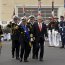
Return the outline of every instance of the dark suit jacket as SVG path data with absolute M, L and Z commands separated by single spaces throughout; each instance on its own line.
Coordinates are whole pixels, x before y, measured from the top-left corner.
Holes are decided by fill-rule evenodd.
M 33 34 L 36 40 L 36 41 L 40 39 L 41 37 L 44 41 L 44 35 L 47 36 L 47 28 L 45 24 L 43 22 L 42 25 L 42 30 L 40 32 L 38 24 L 36 21 L 33 26 L 34 33 Z
M 60 21 L 60 22 L 59 26 L 60 24 L 59 31 L 61 35 L 64 34 L 63 36 L 65 36 L 65 21 Z

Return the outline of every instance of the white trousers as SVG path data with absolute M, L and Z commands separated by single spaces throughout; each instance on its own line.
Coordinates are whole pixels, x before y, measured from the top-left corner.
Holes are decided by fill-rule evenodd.
M 9 40 L 11 39 L 11 34 L 10 33 L 6 34 L 5 32 L 4 37 L 4 39 Z
M 51 33 L 51 30 L 48 31 L 48 35 L 49 43 L 50 46 L 59 46 L 59 37 L 58 32 L 53 29 Z
M 4 35 L 4 40 L 7 39 L 7 34 L 6 33 L 2 34 Z
M 54 44 L 57 48 L 59 45 L 60 40 L 60 36 L 58 32 L 58 31 L 55 31 L 55 38 L 54 36 L 55 40 L 54 38 L 55 42 Z
M 7 40 L 10 40 L 11 38 L 11 34 L 9 32 L 7 35 Z

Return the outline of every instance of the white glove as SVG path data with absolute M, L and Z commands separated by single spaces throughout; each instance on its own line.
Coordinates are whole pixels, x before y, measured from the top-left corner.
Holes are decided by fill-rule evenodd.
M 34 41 L 32 37 L 31 39 L 31 42 Z

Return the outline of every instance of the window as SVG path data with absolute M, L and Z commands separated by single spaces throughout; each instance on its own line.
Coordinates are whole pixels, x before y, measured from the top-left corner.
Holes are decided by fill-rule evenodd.
M 53 16 L 51 15 L 52 9 L 50 8 L 41 8 L 41 12 L 44 19 L 49 19 L 47 18 Z M 30 16 L 32 14 L 36 16 L 38 15 L 38 8 L 25 8 L 25 12 L 26 16 Z M 18 16 L 21 17 L 23 16 L 23 8 L 18 8 Z M 54 11 L 55 16 L 57 16 L 57 14 L 58 8 L 55 8 Z

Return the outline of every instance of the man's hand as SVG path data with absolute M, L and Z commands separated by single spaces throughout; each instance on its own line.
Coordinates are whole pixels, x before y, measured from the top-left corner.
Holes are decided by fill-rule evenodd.
M 18 29 L 18 26 L 17 26 L 13 29 Z

